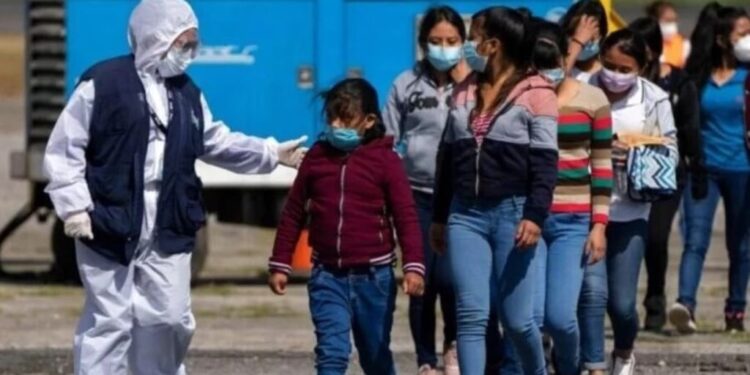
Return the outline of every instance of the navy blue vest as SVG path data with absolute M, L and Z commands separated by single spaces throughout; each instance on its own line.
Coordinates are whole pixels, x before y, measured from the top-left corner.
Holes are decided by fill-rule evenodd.
M 130 55 L 107 60 L 92 67 L 81 77 L 81 81 L 94 79 L 95 97 L 89 132 L 90 138 L 86 153 L 86 179 L 95 208 L 91 213 L 94 239 L 84 243 L 105 257 L 127 265 L 133 257 L 140 235 L 144 211 L 144 169 L 151 119 L 145 91 L 134 66 L 134 57 Z M 172 116 L 168 125 L 163 172 L 155 229 L 159 250 L 166 253 L 186 253 L 194 249 L 196 231 L 206 222 L 201 194 L 202 184 L 195 172 L 195 160 L 204 153 L 203 132 L 204 127 L 200 91 L 186 74 L 166 80 L 165 84 L 172 96 Z

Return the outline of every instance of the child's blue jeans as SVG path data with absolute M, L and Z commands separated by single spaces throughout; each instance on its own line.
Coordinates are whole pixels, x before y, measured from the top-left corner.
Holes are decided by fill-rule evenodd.
M 395 375 L 395 366 L 389 346 L 397 288 L 393 270 L 390 266 L 367 267 L 339 270 L 316 265 L 313 270 L 308 285 L 310 310 L 315 329 L 317 344 L 315 349 L 317 375 L 345 375 L 351 352 L 350 333 L 353 333 L 354 341 L 359 354 L 359 359 L 364 373 L 368 375 Z

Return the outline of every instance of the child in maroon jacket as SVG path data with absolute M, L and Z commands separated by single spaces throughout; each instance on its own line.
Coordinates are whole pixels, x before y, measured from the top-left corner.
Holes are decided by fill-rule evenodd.
M 311 312 L 317 340 L 316 363 L 318 374 L 345 374 L 351 350 L 349 335 L 352 330 L 363 371 L 369 375 L 395 374 L 394 362 L 389 347 L 396 293 L 393 265 L 396 261 L 394 227 L 403 252 L 404 290 L 407 294 L 417 296 L 423 292 L 423 255 L 419 222 L 409 183 L 400 159 L 393 150 L 393 139 L 386 136 L 380 113 L 375 89 L 364 79 L 348 79 L 336 84 L 325 96 L 324 111 L 329 125 L 319 140 L 306 155 L 285 205 L 269 264 L 270 271 L 269 286 L 278 295 L 285 295 L 292 256 L 301 231 L 309 221 L 314 267 L 308 285 Z

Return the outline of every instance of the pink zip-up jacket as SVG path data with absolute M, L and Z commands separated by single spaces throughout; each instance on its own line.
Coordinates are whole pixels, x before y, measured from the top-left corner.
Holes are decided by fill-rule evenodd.
M 301 232 L 309 220 L 309 242 L 313 249 L 313 263 L 339 268 L 343 268 L 394 264 L 397 258 L 394 228 L 403 253 L 403 271 L 424 274 L 422 238 L 416 209 L 408 179 L 401 160 L 393 150 L 393 137 L 385 137 L 362 145 L 350 153 L 343 152 L 322 141 L 315 144 L 305 157 L 284 207 L 269 265 L 270 271 L 287 274 L 291 271 L 291 259 Z

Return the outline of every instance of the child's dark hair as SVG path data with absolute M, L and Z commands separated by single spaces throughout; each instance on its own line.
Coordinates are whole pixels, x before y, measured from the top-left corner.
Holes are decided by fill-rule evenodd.
M 727 59 L 732 59 L 732 47 L 729 37 L 737 20 L 748 15 L 744 9 L 737 7 L 725 7 L 716 2 L 712 2 L 704 7 L 700 14 L 694 30 L 691 36 L 691 52 L 685 67 L 686 72 L 694 79 L 701 90 L 706 85 L 713 69 L 722 66 Z
M 374 87 L 367 80 L 360 78 L 348 78 L 336 84 L 322 95 L 324 102 L 323 109 L 323 113 L 327 121 L 338 118 L 345 122 L 353 120 L 358 117 L 372 114 L 376 116 L 376 122 L 374 126 L 367 130 L 363 136 L 363 143 L 369 142 L 375 139 L 382 138 L 386 135 L 386 131 L 379 108 L 378 95 Z
M 527 21 L 522 14 L 515 10 L 505 7 L 499 6 L 484 9 L 473 15 L 472 24 L 481 23 L 486 40 L 495 39 L 500 41 L 503 57 L 516 68 L 515 73 L 505 81 L 495 101 L 491 104 L 490 109 L 495 110 L 506 100 L 513 88 L 527 76 L 530 63 L 530 54 L 524 46 L 526 35 L 526 26 Z M 484 107 L 482 96 L 477 94 L 477 105 L 472 114 L 472 119 L 476 112 Z M 489 78 L 484 74 L 479 74 L 479 82 L 485 81 Z
M 645 8 L 645 12 L 647 16 L 658 20 L 664 10 L 669 9 L 676 10 L 676 8 L 672 2 L 659 0 L 651 3 Z
M 640 70 L 642 70 L 648 63 L 646 43 L 642 37 L 633 31 L 626 28 L 617 31 L 609 35 L 604 41 L 602 47 L 602 55 L 603 55 L 612 48 L 618 48 L 622 53 L 631 57 L 636 60 Z
M 533 45 L 532 52 L 531 63 L 533 68 L 537 70 L 552 69 L 560 68 L 562 59 L 566 56 L 568 48 L 568 43 L 567 38 L 564 34 L 562 29 L 559 25 L 540 18 L 534 18 L 529 22 L 530 36 L 526 39 Z
M 659 59 L 663 51 L 663 40 L 659 24 L 655 18 L 647 17 L 642 17 L 631 22 L 628 28 L 640 36 L 645 42 L 648 49 L 651 53 L 647 63 L 643 68 L 643 76 L 647 79 L 653 82 L 657 82 L 660 76 L 661 64 Z
M 572 5 L 561 19 L 560 24 L 568 37 L 572 37 L 575 33 L 577 27 L 583 16 L 592 16 L 597 19 L 602 37 L 606 36 L 608 33 L 608 24 L 606 11 L 602 4 L 597 0 L 582 0 Z M 600 40 L 600 46 L 602 41 Z

